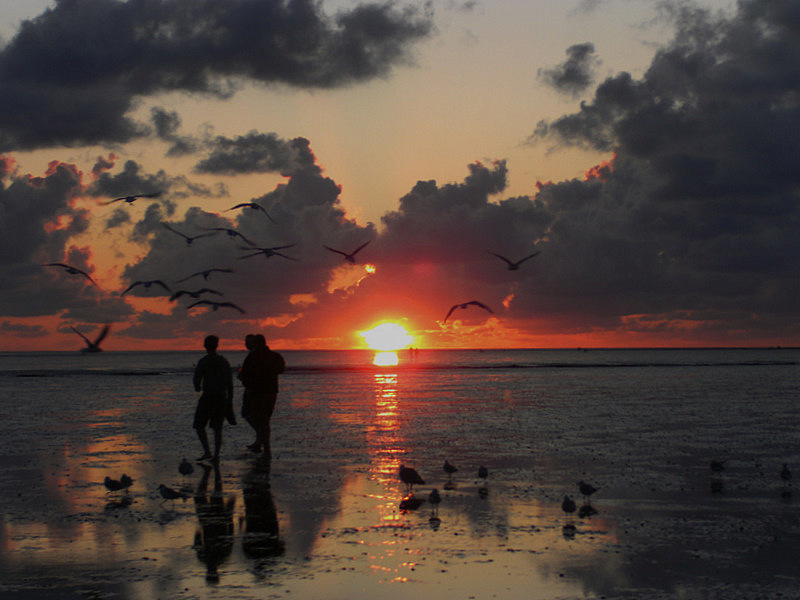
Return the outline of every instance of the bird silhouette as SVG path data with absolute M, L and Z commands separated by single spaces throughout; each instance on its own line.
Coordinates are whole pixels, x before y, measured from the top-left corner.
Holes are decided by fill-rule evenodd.
M 332 252 L 339 254 L 343 256 L 345 260 L 353 264 L 355 263 L 355 255 L 373 240 L 369 240 L 361 245 L 353 251 L 349 253 L 336 249 L 330 247 L 326 245 L 323 245 L 326 249 Z
M 438 508 L 441 501 L 441 496 L 438 490 L 434 488 L 430 493 L 428 497 L 428 502 L 433 506 L 432 515 L 431 519 L 438 519 Z
M 478 470 L 478 477 L 484 481 L 481 486 L 478 490 L 480 496 L 485 497 L 488 493 L 488 489 L 486 485 L 487 480 L 488 476 L 488 470 L 485 466 L 481 465 Z
M 163 484 L 158 485 L 158 490 L 162 498 L 163 498 L 162 503 L 167 500 L 173 501 L 180 498 L 185 500 L 188 496 L 184 493 L 180 491 L 171 488 Z
M 715 473 L 720 473 L 725 470 L 725 464 L 728 460 L 711 460 L 709 464 L 711 471 Z
M 74 327 L 70 328 L 81 337 L 86 342 L 86 347 L 80 350 L 81 352 L 90 353 L 98 352 L 102 351 L 100 344 L 108 334 L 110 330 L 110 324 L 105 324 L 100 333 L 93 341 L 79 331 Z
M 792 478 L 792 474 L 790 468 L 789 470 L 788 464 L 784 463 L 781 470 L 780 475 L 781 479 L 785 482 L 790 482 Z
M 43 265 L 44 266 L 60 267 L 66 270 L 66 272 L 72 275 L 81 275 L 97 287 L 99 287 L 92 277 L 84 271 L 73 266 L 63 263 L 48 263 Z
M 577 509 L 576 503 L 567 495 L 565 495 L 561 505 L 562 511 L 568 515 L 570 515 L 576 511 Z
M 191 245 L 194 240 L 215 235 L 214 233 L 204 233 L 192 236 L 187 235 L 175 229 L 166 223 L 162 223 L 162 226 L 169 231 L 178 235 L 186 241 L 187 245 Z
M 492 310 L 486 305 L 478 301 L 473 300 L 464 303 L 458 304 L 453 305 L 449 310 L 443 322 L 446 323 L 448 319 L 456 309 L 465 309 L 472 305 L 474 305 L 487 311 L 491 314 L 494 314 Z
M 107 205 L 118 202 L 123 201 L 129 204 L 131 204 L 140 198 L 153 198 L 161 196 L 162 192 L 152 192 L 154 193 L 132 195 L 121 197 L 116 198 L 102 203 L 102 205 Z
M 209 300 L 200 300 L 187 306 L 187 310 L 188 309 L 198 306 L 206 305 L 211 307 L 213 311 L 217 311 L 220 308 L 225 307 L 229 307 L 234 309 L 238 311 L 243 314 L 245 314 L 245 310 L 235 304 L 231 302 L 217 302 Z
M 215 272 L 226 273 L 233 273 L 234 271 L 228 268 L 212 268 L 196 272 L 180 280 L 176 281 L 176 283 L 181 283 L 187 281 L 192 278 L 198 276 L 202 276 L 205 281 L 207 281 L 210 275 Z
M 172 302 L 185 295 L 187 295 L 194 299 L 198 299 L 203 293 L 218 295 L 222 297 L 223 293 L 213 289 L 205 287 L 195 291 L 183 290 L 177 290 L 170 296 L 169 300 Z
M 277 223 L 271 216 L 264 207 L 254 202 L 244 202 L 236 205 L 226 210 L 225 212 L 241 208 L 249 208 L 263 212 L 266 216 L 272 223 L 277 224 Z
M 121 296 L 125 295 L 129 292 L 136 287 L 141 285 L 146 289 L 150 289 L 151 286 L 156 285 L 161 286 L 167 293 L 171 293 L 170 288 L 161 280 L 146 280 L 144 281 L 138 281 L 134 282 L 127 287 L 120 295 Z
M 509 270 L 518 270 L 521 264 L 526 261 L 540 254 L 540 251 L 535 252 L 517 261 L 512 261 L 507 258 L 503 256 L 487 250 L 488 253 L 499 258 L 504 261 L 507 265 Z
M 297 261 L 298 259 L 284 254 L 278 251 L 286 248 L 290 248 L 296 245 L 296 243 L 268 248 L 256 247 L 239 247 L 243 250 L 255 250 L 255 252 L 239 257 L 243 259 L 262 254 L 267 258 L 274 256 L 280 256 L 290 260 Z
M 183 475 L 189 475 L 193 473 L 194 469 L 192 464 L 184 457 L 178 468 L 179 472 Z
M 242 239 L 243 241 L 251 246 L 254 246 L 254 243 L 245 236 L 236 230 L 231 228 L 217 227 L 209 228 L 208 231 L 217 231 L 224 232 L 230 237 L 237 237 Z
M 443 469 L 448 476 L 448 482 L 451 482 L 453 474 L 459 470 L 446 459 L 443 466 Z
M 590 496 L 595 493 L 599 489 L 588 483 L 581 481 L 578 484 L 579 491 L 583 496 L 589 503 Z
M 424 485 L 425 481 L 421 477 L 415 469 L 401 465 L 399 469 L 399 476 L 401 481 L 406 484 L 408 493 L 412 492 L 414 484 L 420 484 Z
M 108 475 L 104 479 L 104 484 L 106 488 L 110 491 L 114 492 L 115 491 L 126 490 L 133 484 L 134 480 L 125 474 L 123 474 L 119 480 L 111 479 Z

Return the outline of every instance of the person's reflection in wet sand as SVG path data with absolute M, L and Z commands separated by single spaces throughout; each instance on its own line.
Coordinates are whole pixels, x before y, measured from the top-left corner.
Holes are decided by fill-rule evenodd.
M 253 559 L 264 559 L 281 555 L 284 551 L 284 544 L 279 535 L 279 525 L 276 508 L 272 496 L 270 482 L 270 460 L 264 456 L 254 459 L 249 470 L 244 475 L 242 480 L 245 509 L 245 528 L 242 538 L 242 547 L 246 556 Z
M 223 563 L 230 554 L 233 546 L 233 516 L 235 501 L 235 496 L 231 496 L 226 500 L 223 495 L 222 484 L 219 463 L 215 463 L 213 468 L 214 472 L 214 489 L 209 497 L 207 490 L 208 482 L 212 468 L 207 465 L 201 465 L 204 471 L 195 493 L 194 500 L 200 527 L 195 534 L 194 547 L 200 560 L 205 563 L 207 568 L 206 581 L 210 583 L 215 583 L 219 581 L 218 567 Z

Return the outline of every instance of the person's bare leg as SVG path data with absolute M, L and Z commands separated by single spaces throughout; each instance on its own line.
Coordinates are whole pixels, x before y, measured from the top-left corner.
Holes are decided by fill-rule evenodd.
M 196 428 L 198 437 L 204 450 L 204 455 L 198 460 L 206 460 L 211 458 L 211 454 L 207 434 L 204 428 L 200 428 Z
M 221 448 L 222 444 L 222 425 L 218 428 L 214 429 L 214 442 L 215 450 L 213 460 L 218 461 L 220 457 Z

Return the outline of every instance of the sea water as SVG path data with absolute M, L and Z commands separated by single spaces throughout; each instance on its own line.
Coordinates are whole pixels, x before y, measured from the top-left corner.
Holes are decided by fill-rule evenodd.
M 433 593 L 443 598 L 742 597 L 795 593 L 800 526 L 793 484 L 778 477 L 784 463 L 800 472 L 800 351 L 795 349 L 577 350 L 435 351 L 400 352 L 398 366 L 376 367 L 369 351 L 289 351 L 272 426 L 273 458 L 269 463 L 245 449 L 254 437 L 246 423 L 225 427 L 222 458 L 218 470 L 196 464 L 192 476 L 178 474 L 179 461 L 202 453 L 191 425 L 197 395 L 190 384 L 198 352 L 0 353 L 0 594 L 4 598 L 52 597 L 401 598 Z M 427 482 L 409 492 L 396 476 L 401 464 L 415 468 Z M 108 493 L 102 480 L 126 473 L 135 480 L 129 491 Z M 593 514 L 563 514 L 560 501 L 567 494 Z M 157 490 L 160 483 L 186 493 L 186 500 L 163 501 Z M 586 480 L 600 489 L 590 500 L 579 496 L 577 481 Z M 436 511 L 426 500 L 434 487 L 443 498 Z M 442 468 L 445 458 L 460 469 L 450 480 Z M 235 370 L 244 353 L 224 352 Z M 724 461 L 724 471 L 710 471 L 710 460 Z M 476 476 L 479 465 L 489 468 L 486 480 Z

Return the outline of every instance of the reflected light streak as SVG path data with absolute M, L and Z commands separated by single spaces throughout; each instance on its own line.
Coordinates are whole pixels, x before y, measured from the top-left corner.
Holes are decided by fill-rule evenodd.
M 399 359 L 397 353 L 393 351 L 382 351 L 376 353 L 373 362 L 374 365 L 379 366 L 397 366 L 399 363 Z

